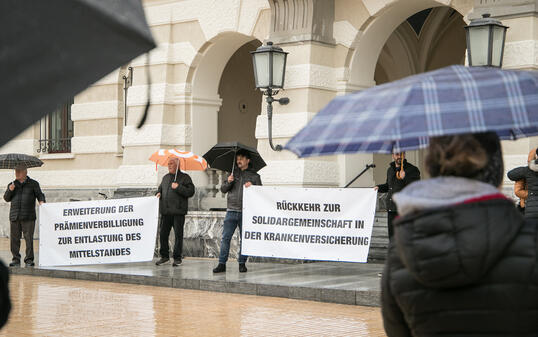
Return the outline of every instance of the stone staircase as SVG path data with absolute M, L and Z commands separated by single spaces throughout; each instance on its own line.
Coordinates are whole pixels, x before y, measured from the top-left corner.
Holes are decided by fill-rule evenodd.
M 388 238 L 387 219 L 387 215 L 386 211 L 377 211 L 375 217 L 371 240 L 369 253 L 368 260 L 370 262 L 383 263 L 385 260 L 389 241 Z

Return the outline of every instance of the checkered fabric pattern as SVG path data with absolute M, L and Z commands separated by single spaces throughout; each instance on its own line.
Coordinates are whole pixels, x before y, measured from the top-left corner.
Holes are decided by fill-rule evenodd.
M 427 147 L 429 137 L 467 133 L 494 131 L 503 139 L 513 139 L 538 135 L 538 72 L 501 70 L 497 68 L 467 67 L 457 65 L 413 76 L 348 95 L 335 98 L 323 109 L 296 135 L 284 147 L 302 157 L 364 152 L 386 153 L 411 150 Z
M 12 169 L 24 167 L 26 168 L 39 167 L 43 165 L 43 162 L 39 159 L 37 157 L 24 154 L 11 153 L 9 154 L 4 154 L 0 155 L 0 169 Z

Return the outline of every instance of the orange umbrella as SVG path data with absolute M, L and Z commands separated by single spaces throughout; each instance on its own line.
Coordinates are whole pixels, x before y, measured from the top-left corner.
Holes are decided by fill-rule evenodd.
M 149 159 L 150 160 L 156 163 L 156 165 L 167 166 L 170 158 L 178 158 L 180 163 L 180 169 L 184 171 L 189 170 L 203 170 L 207 169 L 207 163 L 205 159 L 189 151 L 183 151 L 175 149 L 161 149 L 154 153 L 153 153 Z

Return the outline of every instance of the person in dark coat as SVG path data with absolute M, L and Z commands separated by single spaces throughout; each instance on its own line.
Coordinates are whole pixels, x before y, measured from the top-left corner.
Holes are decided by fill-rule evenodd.
M 514 206 L 513 202 L 499 192 L 503 179 L 503 162 L 499 137 L 494 133 L 482 133 L 432 138 L 425 165 L 432 178 L 412 184 L 394 196 L 401 217 L 395 220 L 394 239 L 390 245 L 382 280 L 382 315 L 386 333 L 388 337 L 423 336 L 538 336 L 538 272 L 537 221 L 526 221 Z
M 388 228 L 389 240 L 392 240 L 393 234 L 393 222 L 398 214 L 397 207 L 393 200 L 393 194 L 399 192 L 406 186 L 415 181 L 420 180 L 420 172 L 418 168 L 410 163 L 404 158 L 405 153 L 394 153 L 392 156 L 393 160 L 390 164 L 387 170 L 387 176 L 386 183 L 373 187 L 381 193 L 388 193 L 387 198 L 387 208 Z
M 260 176 L 251 168 L 250 161 L 251 157 L 248 151 L 238 150 L 236 156 L 237 169 L 232 172 L 225 183 L 221 187 L 221 193 L 227 193 L 227 212 L 225 217 L 218 264 L 213 270 L 214 273 L 218 273 L 225 272 L 230 248 L 230 244 L 233 234 L 238 226 L 241 238 L 242 226 L 243 192 L 243 187 L 247 188 L 253 185 L 262 185 Z M 239 266 L 239 272 L 247 272 L 246 264 L 247 256 L 242 255 L 240 247 L 238 260 Z
M 10 298 L 9 289 L 9 270 L 1 260 L 0 263 L 0 329 L 7 323 L 10 311 L 12 307 Z
M 526 188 L 520 193 L 526 193 L 527 197 L 524 204 L 524 213 L 526 218 L 538 219 L 538 159 L 537 161 L 538 153 L 538 149 L 533 149 L 530 153 L 528 159 L 528 165 L 512 169 L 507 174 L 509 179 L 516 182 L 517 185 L 524 181 Z
M 179 158 L 170 158 L 168 162 L 168 167 L 169 173 L 164 176 L 156 194 L 159 199 L 159 209 L 161 216 L 160 230 L 159 234 L 160 244 L 160 248 L 159 253 L 161 257 L 156 263 L 156 265 L 161 265 L 169 261 L 169 245 L 168 241 L 170 232 L 173 227 L 175 240 L 173 254 L 173 266 L 179 266 L 182 262 L 183 234 L 185 220 L 185 216 L 188 211 L 188 199 L 194 195 L 195 191 L 195 187 L 189 175 L 179 171 Z
M 8 185 L 4 195 L 4 201 L 11 202 L 9 215 L 10 225 L 10 245 L 12 256 L 12 262 L 8 265 L 12 267 L 20 266 L 21 255 L 20 254 L 20 246 L 21 236 L 23 236 L 25 241 L 26 247 L 24 262 L 27 267 L 32 267 L 35 265 L 34 260 L 33 239 L 35 228 L 36 213 L 35 208 L 36 199 L 41 206 L 45 201 L 45 196 L 42 191 L 38 182 L 30 178 L 27 174 L 27 169 L 23 167 L 15 169 L 16 179 Z

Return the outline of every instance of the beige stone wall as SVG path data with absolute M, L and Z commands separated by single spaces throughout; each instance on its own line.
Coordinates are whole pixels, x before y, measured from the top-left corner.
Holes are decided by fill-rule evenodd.
M 272 21 L 275 1 L 284 4 L 281 0 L 148 0 L 144 2 L 148 21 L 158 46 L 150 55 L 149 66 L 145 56 L 139 57 L 109 75 L 75 97 L 73 106 L 74 134 L 71 154 L 41 154 L 46 166 L 31 171 L 47 188 L 131 187 L 150 187 L 156 185 L 164 170 L 156 171 L 148 157 L 159 148 L 175 147 L 203 154 L 218 141 L 232 139 L 234 132 L 241 136 L 237 140 L 255 144 L 269 165 L 260 172 L 266 184 L 301 186 L 343 186 L 370 162 L 384 163 L 389 159 L 367 154 L 300 159 L 288 152 L 273 152 L 268 145 L 266 105 L 259 95 L 246 94 L 249 84 L 235 86 L 242 79 L 252 76 L 250 59 L 246 53 L 227 70 L 227 65 L 234 54 L 251 41 L 265 42 L 274 37 L 289 54 L 285 88 L 276 98 L 288 96 L 291 101 L 287 106 L 274 105 L 273 127 L 274 143 L 283 145 L 334 97 L 373 86 L 378 82 L 393 80 L 409 74 L 431 69 L 454 62 L 450 52 L 460 47 L 442 41 L 462 41 L 461 30 L 450 29 L 450 24 L 461 25 L 461 21 L 452 21 L 444 15 L 453 8 L 467 21 L 474 15 L 473 6 L 485 10 L 481 2 L 470 0 L 349 0 L 305 1 L 316 7 L 304 26 L 299 27 L 299 21 L 287 19 L 291 12 Z M 518 13 L 506 6 L 497 14 L 510 27 L 504 65 L 508 68 L 535 69 L 537 62 L 537 20 L 533 6 L 521 5 Z M 409 29 L 401 25 L 410 15 L 431 7 L 438 7 L 439 20 L 428 23 L 425 35 L 413 43 L 412 62 L 403 63 L 397 53 L 410 53 Z M 21 152 L 36 154 L 39 127 L 34 125 L 2 148 L 0 152 Z M 530 148 L 538 144 L 535 138 L 504 144 L 508 168 L 519 164 Z M 235 107 L 241 99 L 247 99 L 250 113 L 248 122 L 238 130 L 225 116 L 239 118 Z M 147 87 L 146 70 L 150 73 L 152 81 L 150 114 L 143 128 L 135 128 L 145 107 Z M 129 65 L 134 68 L 134 82 L 128 93 L 126 127 L 122 77 Z M 384 167 L 379 167 L 360 179 L 354 186 L 369 186 L 384 179 Z M 208 185 L 206 173 L 195 172 L 191 174 L 198 187 Z M 423 152 L 409 155 L 416 163 L 422 160 Z M 7 182 L 12 172 L 0 172 L 0 177 Z M 497 1 L 502 5 L 512 1 Z M 289 0 L 287 6 L 298 2 Z

